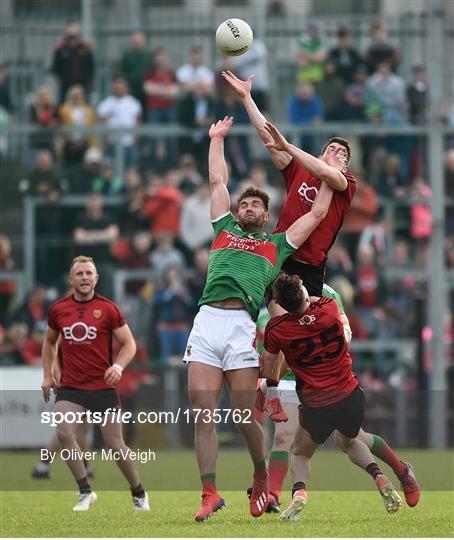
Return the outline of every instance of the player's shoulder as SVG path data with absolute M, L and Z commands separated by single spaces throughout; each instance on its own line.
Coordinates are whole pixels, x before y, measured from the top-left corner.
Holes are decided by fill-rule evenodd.
M 318 300 L 311 304 L 312 309 L 320 314 L 327 314 L 337 316 L 339 310 L 338 305 L 334 298 L 330 296 L 323 296 Z
M 310 173 L 303 165 L 303 164 L 296 159 L 292 157 L 292 158 L 286 166 L 282 169 L 280 169 L 281 174 L 285 175 L 294 174 L 306 174 L 310 175 Z
M 286 322 L 287 322 L 291 319 L 291 315 L 287 313 L 284 314 L 279 316 L 272 317 L 268 322 L 265 329 L 265 333 L 270 333 L 270 332 L 278 330 L 284 326 Z
M 62 308 L 64 308 L 68 306 L 68 304 L 72 304 L 74 302 L 73 298 L 71 294 L 68 295 L 58 300 L 51 304 L 49 308 L 49 312 L 57 310 L 57 311 Z
M 96 292 L 93 299 L 98 303 L 106 306 L 106 308 L 115 310 L 116 311 L 120 311 L 119 307 L 116 303 L 109 299 L 103 296 Z

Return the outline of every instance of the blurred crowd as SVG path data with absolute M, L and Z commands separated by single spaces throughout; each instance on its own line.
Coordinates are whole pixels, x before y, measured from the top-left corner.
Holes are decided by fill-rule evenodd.
M 173 364 L 180 360 L 205 281 L 212 230 L 210 223 L 207 173 L 208 125 L 226 115 L 234 116 L 236 125 L 250 123 L 239 98 L 221 76 L 221 70 L 230 70 L 243 79 L 254 73 L 253 96 L 262 113 L 272 115 L 266 43 L 256 38 L 250 52 L 240 57 L 225 57 L 217 69 L 206 64 L 202 47 L 190 47 L 186 64 L 174 67 L 166 49 L 149 50 L 144 32 L 136 31 L 129 36 L 129 45 L 115 67 L 110 92 L 96 103 L 93 99 L 93 83 L 96 71 L 96 50 L 82 39 L 78 22 L 69 22 L 52 55 L 51 70 L 56 79 L 57 93 L 49 85 L 38 88 L 29 109 L 29 122 L 40 128 L 32 134 L 26 159 L 29 172 L 19 186 L 24 195 L 43 196 L 46 202 L 37 209 L 37 286 L 20 306 L 14 304 L 15 282 L 0 281 L 0 330 L 4 335 L 4 363 L 38 363 L 48 304 L 65 290 L 65 274 L 70 258 L 78 254 L 94 256 L 100 275 L 99 292 L 112 297 L 115 269 L 143 270 L 126 282 L 122 307 L 138 340 L 151 359 Z M 424 330 L 417 308 L 427 295 L 426 286 L 411 276 L 413 270 L 426 268 L 428 240 L 432 231 L 425 139 L 420 136 L 389 136 L 383 128 L 373 135 L 354 137 L 352 171 L 358 177 L 358 189 L 353 204 L 329 257 L 326 281 L 343 296 L 355 340 L 413 337 Z M 286 118 L 276 119 L 295 125 L 314 125 L 326 122 L 358 122 L 398 126 L 421 125 L 427 121 L 430 89 L 424 65 L 413 66 L 411 81 L 399 76 L 400 51 L 388 38 L 383 21 L 372 21 L 367 50 L 359 51 L 352 45 L 349 27 L 339 26 L 333 43 L 328 43 L 315 23 L 310 25 L 294 45 L 295 91 L 286 99 Z M 235 210 L 237 194 L 247 185 L 253 184 L 269 192 L 271 205 L 270 230 L 276 223 L 285 193 L 282 180 L 255 138 L 233 134 L 225 141 L 232 205 Z M 178 126 L 196 129 L 185 136 L 167 134 L 139 137 L 131 134 L 95 136 L 80 129 L 97 124 L 113 128 L 132 128 L 140 124 Z M 14 97 L 9 93 L 7 69 L 0 67 L 0 125 L 15 121 Z M 444 162 L 447 202 L 454 203 L 454 142 L 448 138 Z M 447 266 L 454 270 L 454 211 L 447 205 Z M 366 360 L 363 373 L 368 386 L 383 384 L 384 368 Z M 0 271 L 12 270 L 14 265 L 9 239 L 4 235 L 0 237 Z M 316 156 L 326 137 L 303 135 L 296 143 Z M 58 205 L 62 195 L 85 195 L 85 208 L 74 209 Z M 449 102 L 441 113 L 447 125 L 454 126 L 454 105 Z M 116 152 L 122 151 L 126 171 L 122 177 L 116 174 Z M 452 343 L 453 323 L 447 315 L 446 340 Z M 72 129 L 56 131 L 62 125 Z

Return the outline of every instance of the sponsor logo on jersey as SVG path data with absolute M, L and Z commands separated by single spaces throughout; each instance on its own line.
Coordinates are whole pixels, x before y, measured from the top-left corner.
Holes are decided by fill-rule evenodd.
M 314 186 L 308 186 L 306 182 L 303 182 L 298 190 L 298 192 L 305 200 L 311 204 L 313 204 L 317 195 L 318 195 L 318 189 Z
M 316 318 L 313 314 L 309 315 L 305 314 L 307 315 L 303 315 L 303 317 L 298 320 L 299 324 L 305 326 L 307 326 L 315 322 Z
M 222 249 L 232 249 L 240 251 L 245 251 L 265 258 L 274 266 L 277 261 L 277 247 L 274 243 L 264 240 L 240 236 L 223 230 L 217 237 L 212 244 L 211 251 Z
M 93 326 L 89 326 L 83 322 L 76 322 L 69 326 L 62 327 L 64 339 L 72 341 L 77 342 L 93 341 L 97 336 L 97 328 Z
M 95 309 L 93 312 L 94 317 L 97 319 L 99 319 L 102 315 L 102 311 L 99 309 Z

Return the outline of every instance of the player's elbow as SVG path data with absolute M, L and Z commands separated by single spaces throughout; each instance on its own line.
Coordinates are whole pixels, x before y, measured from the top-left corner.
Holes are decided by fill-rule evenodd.
M 221 174 L 212 172 L 209 172 L 209 181 L 211 186 L 214 186 L 219 185 L 223 183 L 223 177 Z
M 317 224 L 320 224 L 325 218 L 328 212 L 329 206 L 314 205 L 311 211 L 311 213 Z

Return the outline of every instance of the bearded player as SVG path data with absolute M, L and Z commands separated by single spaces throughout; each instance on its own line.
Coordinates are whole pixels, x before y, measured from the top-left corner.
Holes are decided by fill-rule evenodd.
M 74 293 L 58 301 L 51 306 L 48 317 L 48 327 L 42 349 L 44 376 L 42 387 L 45 402 L 49 401 L 51 388 L 58 387 L 55 412 L 82 414 L 89 411 L 107 414 L 120 408 L 118 393 L 115 388 L 120 380 L 124 369 L 135 355 L 136 347 L 132 334 L 119 307 L 107 299 L 94 292 L 99 277 L 92 257 L 79 256 L 73 260 L 70 268 L 69 281 Z M 130 485 L 134 508 L 138 510 L 150 510 L 148 496 L 142 487 L 135 464 L 123 439 L 121 422 L 110 418 L 100 426 L 106 445 L 122 458 L 115 461 Z M 71 458 L 66 462 L 78 486 L 80 494 L 79 502 L 73 507 L 73 511 L 87 511 L 97 498 L 88 481 L 80 448 L 76 440 L 76 422 L 63 421 L 57 425 L 57 437 L 62 448 L 70 451 Z M 59 385 L 53 375 L 53 366 L 57 359 L 57 343 L 61 336 L 62 366 L 62 376 Z M 122 346 L 115 363 L 112 363 L 112 340 L 114 336 Z
M 386 510 L 390 513 L 397 512 L 401 506 L 401 499 L 392 484 L 377 465 L 367 445 L 357 438 L 363 422 L 365 409 L 365 397 L 351 369 L 351 362 L 338 306 L 332 298 L 324 297 L 312 303 L 300 277 L 282 273 L 273 284 L 273 293 L 277 303 L 287 311 L 284 315 L 271 319 L 265 330 L 263 369 L 265 376 L 272 368 L 279 351 L 283 351 L 289 366 L 295 374 L 297 392 L 300 402 L 300 426 L 295 435 L 291 467 L 293 486 L 291 503 L 281 516 L 282 521 L 295 521 L 308 501 L 306 486 L 310 473 L 310 459 L 319 445 L 324 443 L 334 430 L 336 443 L 348 456 L 350 460 L 371 475 L 383 499 Z
M 263 430 L 253 415 L 259 360 L 255 346 L 256 328 L 254 324 L 266 289 L 278 274 L 285 259 L 295 251 L 324 219 L 332 197 L 332 190 L 324 184 L 310 211 L 295 222 L 285 232 L 267 235 L 261 230 L 269 218 L 268 206 L 269 196 L 257 188 L 248 188 L 239 196 L 237 221 L 230 211 L 230 198 L 227 186 L 228 175 L 224 155 L 224 140 L 232 125 L 234 119 L 226 117 L 210 127 L 209 169 L 211 218 L 214 230 L 214 239 L 211 246 L 207 280 L 187 345 L 184 362 L 189 363 L 188 376 L 189 397 L 193 408 L 203 412 L 195 417 L 195 447 L 202 485 L 202 504 L 195 517 L 195 521 L 204 521 L 224 505 L 224 500 L 217 491 L 216 480 L 217 441 L 213 411 L 217 408 L 224 382 L 229 390 L 231 409 L 245 412 L 245 418 L 235 422 L 244 437 L 254 465 L 253 485 L 250 503 L 250 512 L 255 518 L 262 515 L 268 503 L 268 475 L 266 467 Z

